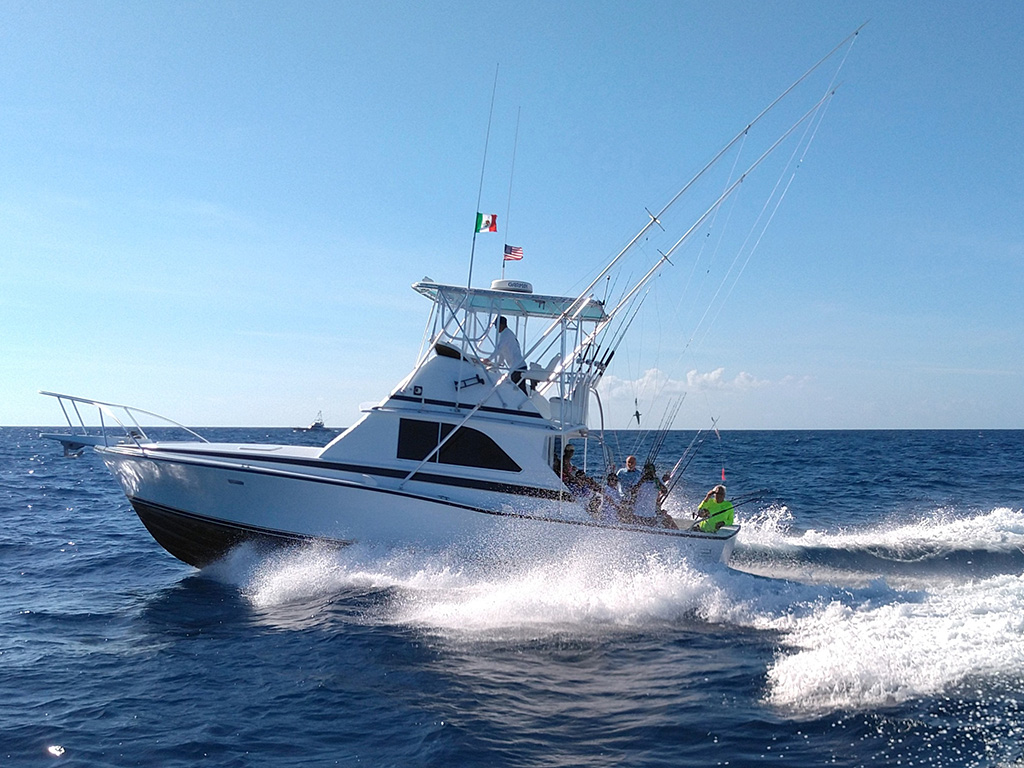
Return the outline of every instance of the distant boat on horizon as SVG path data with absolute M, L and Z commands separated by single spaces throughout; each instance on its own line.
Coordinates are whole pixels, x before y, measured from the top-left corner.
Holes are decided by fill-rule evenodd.
M 327 431 L 327 430 L 323 416 L 322 411 L 318 411 L 317 415 L 313 422 L 308 427 L 300 427 L 294 428 L 294 431 Z

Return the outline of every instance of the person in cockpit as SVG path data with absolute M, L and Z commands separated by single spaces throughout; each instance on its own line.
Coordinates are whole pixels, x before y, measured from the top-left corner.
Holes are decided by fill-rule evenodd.
M 726 500 L 726 487 L 720 484 L 709 490 L 704 499 L 698 507 L 697 516 L 698 521 L 693 527 L 703 532 L 716 532 L 724 525 L 734 525 L 734 509 L 732 503 Z

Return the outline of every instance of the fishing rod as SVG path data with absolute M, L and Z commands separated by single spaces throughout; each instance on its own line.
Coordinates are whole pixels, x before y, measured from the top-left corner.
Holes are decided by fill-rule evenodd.
M 738 501 L 729 500 L 734 509 L 738 507 L 743 506 L 750 503 L 756 502 L 760 502 L 762 500 L 759 496 Z
M 682 396 L 669 403 L 653 442 L 648 452 L 645 464 L 650 463 L 655 463 L 667 437 L 667 434 L 678 413 L 685 398 L 685 392 Z
M 631 455 L 636 455 L 639 451 L 640 446 L 644 443 L 651 431 L 650 429 L 638 429 L 632 443 L 629 453 Z M 638 427 L 640 426 L 640 416 L 642 415 L 639 410 L 638 400 L 634 398 L 635 411 L 630 420 L 635 417 Z
M 674 403 L 670 402 L 671 413 L 666 413 L 666 417 L 660 430 L 657 444 L 658 454 L 666 441 L 667 435 L 675 421 L 684 399 L 687 393 L 683 393 L 683 395 L 675 399 Z
M 605 368 L 609 364 L 614 353 L 623 338 L 635 319 L 646 298 L 649 294 L 649 291 L 642 296 L 636 304 L 634 309 L 632 315 L 628 316 L 625 321 L 613 335 L 609 347 L 610 351 L 606 356 L 604 363 Z
M 699 430 L 694 436 L 670 472 L 670 491 L 674 484 L 679 481 L 673 479 L 676 478 L 676 473 L 680 466 L 686 458 L 691 448 L 693 447 L 694 443 L 701 433 Z
M 680 467 L 690 454 L 691 450 L 698 439 L 703 434 L 704 430 L 698 430 L 674 466 L 670 473 L 670 489 L 676 485 L 681 477 L 682 473 L 689 464 L 687 460 L 681 471 Z M 679 470 L 679 474 L 677 476 L 677 470 Z
M 655 458 L 659 449 L 659 443 L 662 442 L 661 436 L 665 429 L 665 424 L 668 418 L 669 409 L 672 407 L 670 402 L 662 416 L 657 428 L 649 431 L 653 436 L 652 440 L 645 459 L 645 464 Z
M 673 469 L 668 486 L 669 494 L 674 489 L 681 479 L 687 468 L 700 450 L 707 438 L 714 429 L 717 419 L 712 419 L 712 430 L 701 430 L 695 435 L 690 444 Z M 694 446 L 695 442 L 697 444 L 691 454 L 689 449 Z M 678 474 L 675 473 L 678 468 Z
M 759 499 L 751 499 L 746 502 L 731 502 L 733 509 L 751 501 L 759 501 Z M 691 518 L 695 524 L 696 523 L 703 519 L 697 516 L 700 510 L 698 508 L 697 513 L 691 513 Z
M 742 500 L 744 499 L 748 499 L 760 500 L 766 492 L 765 490 L 758 490 L 756 491 L 748 492 L 743 494 L 739 494 L 733 497 L 734 501 L 736 499 Z

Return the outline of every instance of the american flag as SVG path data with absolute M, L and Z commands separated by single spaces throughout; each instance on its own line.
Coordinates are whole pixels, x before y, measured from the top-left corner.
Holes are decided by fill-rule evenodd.
M 504 261 L 517 260 L 521 260 L 523 257 L 523 247 L 513 246 L 506 244 L 504 247 Z

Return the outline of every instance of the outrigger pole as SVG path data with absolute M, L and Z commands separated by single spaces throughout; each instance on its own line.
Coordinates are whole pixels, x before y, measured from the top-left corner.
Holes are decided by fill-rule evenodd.
M 862 24 L 799 77 L 740 131 L 690 180 L 655 214 L 647 211 L 650 219 L 577 297 L 575 301 L 540 335 L 531 352 L 561 323 L 578 315 L 586 305 L 590 294 L 595 287 L 636 243 L 642 238 L 653 225 L 661 226 L 660 218 L 711 168 L 741 139 L 794 89 L 850 41 L 856 37 L 865 25 Z M 692 232 L 735 188 L 735 183 L 676 244 L 652 269 L 626 297 L 631 297 L 644 284 L 648 281 L 667 258 Z M 807 118 L 806 114 L 740 177 L 740 181 L 756 167 L 786 137 Z M 608 323 L 623 304 L 625 300 L 608 313 Z M 833 88 L 811 111 L 817 110 L 826 99 L 835 92 Z M 595 331 L 594 336 L 600 331 Z
M 833 56 L 843 45 L 858 34 L 862 25 L 810 68 L 766 107 L 731 140 L 688 182 L 676 194 L 657 214 L 648 213 L 650 220 L 581 294 L 581 298 L 585 297 L 635 243 L 656 223 L 660 226 L 660 218 L 711 168 L 767 114 L 793 90 L 827 60 Z
M 759 166 L 787 138 L 802 124 L 812 116 L 836 91 L 831 90 L 786 131 L 733 182 L 675 243 L 648 271 L 619 302 L 614 308 L 607 312 L 607 318 L 579 344 L 568 359 L 572 359 L 579 351 L 594 340 L 620 311 L 633 300 L 636 295 L 653 277 L 665 263 L 670 263 L 669 256 L 676 250 L 706 221 L 708 217 L 732 195 L 749 174 Z M 578 313 L 586 304 L 581 302 L 597 282 L 596 279 L 558 319 L 542 334 L 541 340 L 549 333 L 579 304 L 574 313 Z M 601 277 L 651 225 L 658 220 L 652 214 L 652 219 L 620 254 L 605 269 Z M 662 215 L 668 207 L 667 205 L 658 215 Z M 680 196 L 677 194 L 672 203 Z
M 485 168 L 489 142 L 489 135 L 491 127 L 498 75 L 499 64 L 496 64 L 495 76 L 492 91 L 487 128 L 485 136 L 485 144 L 478 193 L 477 207 L 476 212 L 479 213 L 482 196 L 482 188 L 484 180 Z M 472 278 L 475 250 L 475 244 L 478 231 L 475 224 L 472 242 L 468 277 L 467 282 L 467 289 L 471 288 L 472 284 Z

